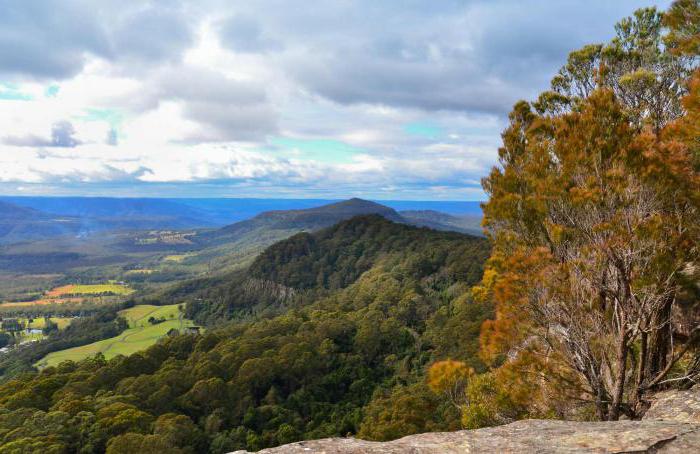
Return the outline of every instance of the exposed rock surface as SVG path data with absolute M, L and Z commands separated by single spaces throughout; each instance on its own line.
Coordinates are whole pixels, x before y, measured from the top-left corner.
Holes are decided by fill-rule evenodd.
M 651 406 L 642 419 L 649 420 L 666 420 L 700 424 L 700 385 L 696 385 L 695 387 L 689 390 L 681 391 L 671 391 L 657 394 L 655 397 Z
M 371 453 L 384 454 L 408 453 L 412 454 L 445 453 L 620 453 L 700 453 L 700 387 L 687 391 L 675 391 L 658 395 L 642 421 L 594 422 L 579 422 L 548 420 L 525 420 L 502 426 L 454 432 L 418 434 L 387 442 L 373 442 L 349 438 L 333 438 L 299 442 L 260 451 L 265 454 L 367 454 Z M 241 454 L 246 451 L 236 451 Z

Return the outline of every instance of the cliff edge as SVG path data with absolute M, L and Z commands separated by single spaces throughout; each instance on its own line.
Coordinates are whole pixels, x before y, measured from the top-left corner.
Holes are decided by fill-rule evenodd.
M 673 391 L 657 395 L 642 421 L 592 422 L 582 422 L 547 420 L 524 420 L 501 426 L 444 433 L 427 433 L 409 436 L 389 442 L 373 442 L 350 438 L 332 438 L 299 442 L 258 451 L 265 454 L 332 454 L 387 454 L 410 453 L 414 454 L 443 453 L 522 453 L 527 452 L 554 453 L 683 453 L 700 452 L 700 386 L 686 391 Z M 243 454 L 247 451 L 237 451 L 233 454 Z

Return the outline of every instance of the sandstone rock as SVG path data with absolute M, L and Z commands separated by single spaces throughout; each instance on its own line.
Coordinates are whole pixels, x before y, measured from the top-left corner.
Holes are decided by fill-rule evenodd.
M 350 438 L 334 438 L 299 442 L 260 451 L 265 454 L 389 454 L 409 453 L 413 454 L 454 453 L 618 453 L 627 452 L 689 453 L 700 452 L 700 425 L 668 421 L 577 422 L 549 420 L 525 420 L 502 426 L 445 433 L 429 433 L 410 436 L 389 442 L 371 442 Z M 236 453 L 243 454 L 245 450 Z
M 558 454 L 575 453 L 652 453 L 683 454 L 700 453 L 700 385 L 688 391 L 673 391 L 659 394 L 654 398 L 651 406 L 641 421 L 594 422 L 580 422 L 549 420 L 525 420 L 502 426 L 445 433 L 428 433 L 409 436 L 389 442 L 373 442 L 350 438 L 333 438 L 299 442 L 259 451 L 264 454 L 388 454 L 518 453 Z M 245 450 L 233 454 L 246 454 Z
M 696 385 L 695 387 L 689 390 L 681 391 L 676 390 L 657 394 L 654 398 L 652 404 L 643 417 L 644 420 L 660 420 L 686 422 L 700 424 L 700 386 Z

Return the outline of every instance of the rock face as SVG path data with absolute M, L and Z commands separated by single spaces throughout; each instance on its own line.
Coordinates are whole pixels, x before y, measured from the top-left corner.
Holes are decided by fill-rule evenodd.
M 700 385 L 697 385 L 691 389 L 683 391 L 671 391 L 657 394 L 651 406 L 644 416 L 643 420 L 656 420 L 677 421 L 698 424 L 700 424 Z
M 700 453 L 700 386 L 691 390 L 664 393 L 657 396 L 642 421 L 592 422 L 580 422 L 549 420 L 524 420 L 497 427 L 442 433 L 428 433 L 409 436 L 389 442 L 373 442 L 349 438 L 333 438 L 300 442 L 258 451 L 265 454 L 388 454 L 409 453 L 413 454 L 464 453 L 666 453 L 682 454 Z M 234 454 L 244 454 L 246 451 L 238 451 Z

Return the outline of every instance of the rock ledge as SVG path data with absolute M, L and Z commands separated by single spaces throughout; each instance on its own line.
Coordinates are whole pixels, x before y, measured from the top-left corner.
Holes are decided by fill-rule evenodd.
M 410 453 L 414 454 L 443 453 L 547 453 L 683 453 L 700 452 L 700 425 L 679 422 L 661 421 L 576 422 L 549 420 L 523 420 L 506 425 L 475 430 L 440 433 L 428 433 L 409 436 L 389 442 L 372 442 L 351 438 L 333 438 L 299 442 L 259 451 L 266 454 L 363 454 L 367 453 L 388 454 Z M 242 454 L 247 451 L 237 451 L 236 454 Z
M 670 392 L 657 395 L 642 421 L 592 422 L 581 422 L 550 420 L 523 420 L 502 426 L 442 433 L 427 433 L 409 436 L 389 442 L 373 442 L 350 438 L 332 438 L 299 442 L 259 451 L 265 454 L 375 454 L 500 453 L 536 453 L 540 454 L 561 453 L 700 453 L 700 386 L 691 390 Z M 237 451 L 233 454 L 245 454 L 247 451 Z

